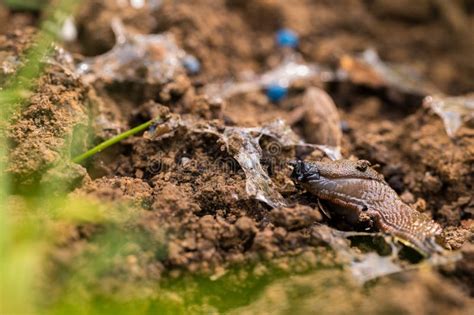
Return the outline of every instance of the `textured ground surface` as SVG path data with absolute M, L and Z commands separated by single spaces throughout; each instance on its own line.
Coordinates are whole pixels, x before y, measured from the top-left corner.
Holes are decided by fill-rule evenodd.
M 84 144 L 74 143 L 74 133 L 89 125 L 95 143 L 165 112 L 170 112 L 186 118 L 210 122 L 219 129 L 228 126 L 254 127 L 278 118 L 285 120 L 304 140 L 311 142 L 306 119 L 294 121 L 295 114 L 302 105 L 304 92 L 310 86 L 320 86 L 334 99 L 343 123 L 342 155 L 372 161 L 405 202 L 432 217 L 443 226 L 450 247 L 461 251 L 465 255 L 456 265 L 429 272 L 416 272 L 382 281 L 354 295 L 341 274 L 321 274 L 291 278 L 291 287 L 285 282 L 275 282 L 235 311 L 241 313 L 269 312 L 271 305 L 282 303 L 279 313 L 304 312 L 313 309 L 313 300 L 350 300 L 338 313 L 351 313 L 360 307 L 368 313 L 444 314 L 447 310 L 460 313 L 468 312 L 470 296 L 474 296 L 474 196 L 474 132 L 471 125 L 462 127 L 454 140 L 447 136 L 442 120 L 416 96 L 393 93 L 394 87 L 374 88 L 353 82 L 322 83 L 317 80 L 298 82 L 284 101 L 272 104 L 261 91 L 233 97 L 223 102 L 213 102 L 203 95 L 203 85 L 238 76 L 244 71 L 264 72 L 279 63 L 281 53 L 274 43 L 274 32 L 281 27 L 291 27 L 301 36 L 299 51 L 305 60 L 336 68 L 344 55 L 352 56 L 367 48 L 375 48 L 383 60 L 405 64 L 417 70 L 444 94 L 457 95 L 474 91 L 474 41 L 468 39 L 474 23 L 474 7 L 467 1 L 456 1 L 444 8 L 441 1 L 344 1 L 274 0 L 237 1 L 229 0 L 165 1 L 160 9 L 154 12 L 121 7 L 114 0 L 100 1 L 85 0 L 77 17 L 79 38 L 65 47 L 78 55 L 95 56 L 110 49 L 115 41 L 110 25 L 114 15 L 120 15 L 128 28 L 143 33 L 172 32 L 181 47 L 201 60 L 202 70 L 197 76 L 178 75 L 166 84 L 133 82 L 84 84 L 57 66 L 48 66 L 28 106 L 17 114 L 8 132 L 12 147 L 10 172 L 16 177 L 18 193 L 40 181 L 47 181 L 58 173 L 77 189 L 72 194 L 120 205 L 134 218 L 114 229 L 129 238 L 123 251 L 112 263 L 113 268 L 102 274 L 98 291 L 129 294 L 124 283 L 139 284 L 143 296 L 153 296 L 156 283 L 165 278 L 194 273 L 219 278 L 231 267 L 251 263 L 254 269 L 233 278 L 238 288 L 250 274 L 260 278 L 271 270 L 307 272 L 317 266 L 334 266 L 338 261 L 314 233 L 314 223 L 321 222 L 340 227 L 319 212 L 315 199 L 299 194 L 289 178 L 290 167 L 271 168 L 272 163 L 295 158 L 295 149 L 278 147 L 275 152 L 269 139 L 262 138 L 263 164 L 281 194 L 296 203 L 295 207 L 272 209 L 247 195 L 245 185 L 245 174 L 214 134 L 179 131 L 163 139 L 137 135 L 94 157 L 84 168 L 60 163 L 71 143 L 75 155 Z M 57 251 L 51 254 L 56 265 L 66 268 L 98 250 L 92 240 L 108 228 L 99 225 L 69 226 Z M 0 63 L 27 46 L 37 18 L 23 12 L 11 13 L 0 6 Z M 383 300 L 384 304 L 370 305 L 371 298 Z M 299 296 L 302 302 L 294 305 L 293 296 Z M 0 81 L 9 74 L 4 66 Z M 328 285 L 327 291 L 321 292 L 320 284 Z M 310 158 L 320 158 L 316 151 Z

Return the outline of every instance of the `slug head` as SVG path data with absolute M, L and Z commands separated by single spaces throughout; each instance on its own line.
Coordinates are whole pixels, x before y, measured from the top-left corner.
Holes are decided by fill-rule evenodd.
M 318 170 L 315 166 L 305 162 L 301 160 L 295 160 L 287 163 L 293 167 L 293 171 L 291 175 L 291 177 L 294 181 L 302 183 L 318 180 L 320 179 L 320 175 Z

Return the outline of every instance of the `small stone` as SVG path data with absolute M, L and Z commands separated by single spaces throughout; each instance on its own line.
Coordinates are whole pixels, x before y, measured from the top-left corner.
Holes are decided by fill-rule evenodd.
M 413 194 L 412 193 L 408 191 L 404 191 L 400 196 L 400 197 L 404 203 L 411 204 L 413 204 L 415 202 L 415 198 Z
M 426 201 L 424 199 L 420 198 L 419 197 L 413 205 L 414 209 L 420 212 L 425 212 L 427 209 Z
M 433 175 L 429 172 L 426 172 L 422 180 L 426 191 L 435 193 L 439 191 L 442 187 L 442 181 L 437 176 Z

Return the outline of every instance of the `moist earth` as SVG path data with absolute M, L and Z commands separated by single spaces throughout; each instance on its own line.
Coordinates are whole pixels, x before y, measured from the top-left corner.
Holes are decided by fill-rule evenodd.
M 384 279 L 359 296 L 350 294 L 350 286 L 340 290 L 328 289 L 329 298 L 348 297 L 368 312 L 443 313 L 452 307 L 461 313 L 469 311 L 474 293 L 474 133 L 472 125 L 464 125 L 453 139 L 447 135 L 442 121 L 419 96 L 396 92 L 394 87 L 373 87 L 359 82 L 311 80 L 294 83 L 286 100 L 271 103 L 262 91 L 251 92 L 224 100 L 213 100 L 203 94 L 204 85 L 242 76 L 242 71 L 261 73 L 277 65 L 284 53 L 274 45 L 274 32 L 283 26 L 295 30 L 300 36 L 299 52 L 305 61 L 337 68 L 343 55 L 355 56 L 368 47 L 375 48 L 384 61 L 409 65 L 445 94 L 456 95 L 474 91 L 474 41 L 468 40 L 474 21 L 474 9 L 467 0 L 444 4 L 440 1 L 338 1 L 235 1 L 231 0 L 165 1 L 158 9 L 133 9 L 112 0 L 102 1 L 83 1 L 77 18 L 78 40 L 65 46 L 77 59 L 100 54 L 112 48 L 115 41 L 111 26 L 114 17 L 119 16 L 128 29 L 145 34 L 172 32 L 179 46 L 200 59 L 203 68 L 198 75 L 179 74 L 168 83 L 104 82 L 85 83 L 65 66 L 60 53 L 55 53 L 56 62 L 47 65 L 26 105 L 15 115 L 7 131 L 11 143 L 9 171 L 14 177 L 17 194 L 25 194 L 32 186 L 61 178 L 72 195 L 97 200 L 132 214 L 130 221 L 112 226 L 96 224 L 72 225 L 51 256 L 55 270 L 64 270 L 98 250 L 94 241 L 109 229 L 127 237 L 127 246 L 108 272 L 101 275 L 97 291 L 127 296 L 132 294 L 123 283 L 140 286 L 139 296 L 153 296 L 155 283 L 195 273 L 219 279 L 232 268 L 250 264 L 253 269 L 247 276 L 262 277 L 276 269 L 282 272 L 294 270 L 302 274 L 318 266 L 333 267 L 341 262 L 314 233 L 314 226 L 321 223 L 337 226 L 322 213 L 316 200 L 298 190 L 289 178 L 291 170 L 284 162 L 295 157 L 295 149 L 281 148 L 272 152 L 271 141 L 264 137 L 259 140 L 264 152 L 262 163 L 280 193 L 290 202 L 290 206 L 273 209 L 248 195 L 244 172 L 216 135 L 179 129 L 163 137 L 153 137 L 152 130 L 125 140 L 95 156 L 82 167 L 68 160 L 92 145 L 157 116 L 175 115 L 215 126 L 255 127 L 282 118 L 305 141 L 312 142 L 310 119 L 294 119 L 303 104 L 305 91 L 316 86 L 326 91 L 334 100 L 342 120 L 342 156 L 369 160 L 406 203 L 431 217 L 443 227 L 447 247 L 461 252 L 463 256 L 454 266 L 442 267 L 428 273 L 414 272 L 396 279 Z M 27 12 L 11 12 L 0 5 L 0 82 L 4 83 L 18 66 L 15 57 L 31 45 L 39 17 Z M 311 310 L 311 295 L 303 297 L 305 303 L 299 306 L 291 303 L 294 288 L 319 291 L 318 284 L 330 282 L 336 287 L 342 276 L 321 274 L 308 278 L 297 276 L 289 290 L 284 283 L 275 282 L 249 305 L 239 307 L 238 312 L 265 310 L 276 301 L 284 301 L 286 310 Z M 368 304 L 367 295 L 386 300 L 380 307 Z M 316 150 L 306 158 L 320 159 L 322 154 Z M 396 305 L 397 297 L 405 301 L 406 306 Z M 447 290 L 441 295 L 436 289 L 441 286 Z M 245 276 L 234 284 L 243 286 Z

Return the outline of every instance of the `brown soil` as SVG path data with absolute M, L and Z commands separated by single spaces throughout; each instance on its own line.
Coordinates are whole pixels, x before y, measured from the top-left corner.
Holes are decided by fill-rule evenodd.
M 11 150 L 9 158 L 11 162 L 8 168 L 9 173 L 13 176 L 16 186 L 24 191 L 41 181 L 50 186 L 56 176 L 68 178 L 68 182 L 73 185 L 77 185 L 87 173 L 83 168 L 70 162 L 71 154 L 75 155 L 87 148 L 87 142 L 90 111 L 96 95 L 89 87 L 85 86 L 73 72 L 73 65 L 67 61 L 67 55 L 60 48 L 56 48 L 50 62 L 46 64 L 44 74 L 39 78 L 37 83 L 38 87 L 28 99 L 28 106 L 20 106 L 20 110 L 13 114 L 11 126 L 7 129 L 7 135 Z M 34 37 L 34 29 L 28 29 L 23 32 L 18 31 L 0 37 L 2 48 L 3 70 L 0 76 L 0 81 L 8 82 L 8 77 L 24 63 L 19 57 L 30 45 Z
M 271 168 L 267 160 L 263 162 L 280 193 L 289 200 L 296 201 L 296 207 L 272 209 L 247 195 L 243 171 L 214 135 L 179 130 L 167 137 L 135 136 L 95 156 L 85 169 L 66 160 L 82 151 L 87 144 L 82 130 L 89 126 L 95 131 L 91 142 L 95 143 L 168 111 L 188 118 L 211 122 L 220 129 L 226 126 L 257 126 L 278 118 L 285 119 L 302 138 L 311 142 L 306 119 L 294 121 L 295 112 L 301 107 L 307 87 L 316 85 L 327 91 L 335 101 L 343 122 L 342 154 L 368 160 L 374 164 L 405 202 L 431 216 L 444 227 L 448 247 L 461 250 L 464 255 L 454 268 L 443 268 L 427 275 L 420 272 L 391 281 L 383 280 L 364 294 L 351 296 L 351 289 L 323 294 L 322 299 L 350 299 L 369 313 L 443 314 L 454 307 L 458 313 L 468 312 L 470 296 L 474 296 L 474 195 L 474 130 L 465 125 L 453 140 L 447 136 L 441 119 L 416 96 L 392 97 L 392 87 L 374 88 L 353 82 L 298 82 L 282 103 L 270 103 L 263 92 L 254 92 L 234 97 L 222 102 L 212 102 L 202 94 L 202 85 L 237 76 L 244 70 L 265 71 L 278 63 L 281 53 L 274 43 L 274 32 L 281 27 L 290 27 L 300 35 L 300 51 L 306 61 L 337 67 L 342 56 L 356 54 L 369 47 L 376 48 L 383 60 L 406 64 L 418 70 L 443 93 L 455 95 L 474 91 L 474 41 L 469 40 L 474 23 L 474 10 L 468 1 L 453 1 L 445 7 L 438 1 L 339 1 L 271 0 L 237 1 L 230 0 L 166 1 L 156 12 L 120 8 L 115 0 L 84 0 L 78 19 L 79 39 L 67 48 L 88 57 L 105 52 L 113 46 L 114 38 L 110 25 L 113 17 L 120 15 L 125 25 L 143 33 L 173 32 L 180 46 L 201 60 L 202 70 L 198 76 L 179 75 L 167 84 L 117 83 L 98 82 L 89 87 L 57 65 L 47 66 L 29 103 L 14 119 L 8 136 L 12 143 L 10 171 L 16 180 L 19 192 L 59 174 L 81 195 L 112 203 L 123 202 L 134 209 L 135 218 L 118 229 L 123 233 L 144 232 L 150 240 L 144 244 L 132 241 L 131 249 L 115 263 L 116 268 L 103 277 L 100 290 L 115 292 L 125 283 L 140 283 L 151 296 L 154 281 L 188 272 L 218 276 L 232 266 L 268 261 L 283 270 L 291 269 L 290 257 L 297 259 L 298 272 L 304 272 L 316 266 L 333 266 L 337 261 L 313 231 L 314 223 L 327 221 L 313 198 L 299 193 L 289 178 L 290 167 Z M 10 13 L 0 6 L 0 22 L 5 17 L 15 22 L 7 26 L 0 24 L 0 39 L 0 61 L 25 49 L 32 32 L 18 29 L 34 22 L 34 17 L 24 18 L 25 13 Z M 87 242 L 104 231 L 98 226 L 81 226 L 54 256 L 58 264 L 66 266 L 92 248 Z M 310 310 L 312 296 L 306 296 L 303 305 L 291 305 L 294 293 L 286 291 L 284 282 L 267 289 L 250 307 L 267 311 L 269 306 L 285 301 L 284 312 Z M 262 138 L 263 156 L 283 161 L 296 157 L 293 150 L 270 151 L 265 145 L 268 139 Z M 330 280 L 322 273 L 313 280 L 295 278 L 296 286 L 311 291 Z M 369 304 L 372 297 L 386 301 L 380 305 Z M 353 313 L 351 308 L 339 313 Z M 316 152 L 308 158 L 319 158 Z

